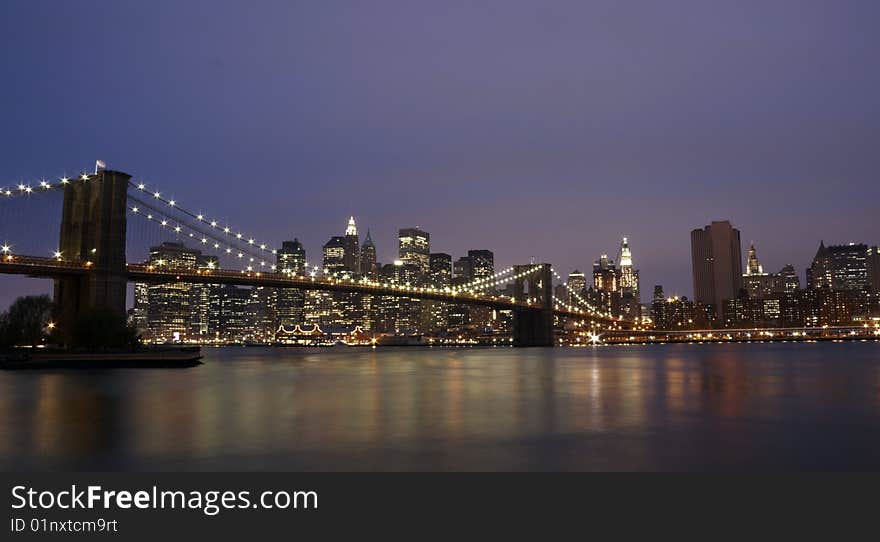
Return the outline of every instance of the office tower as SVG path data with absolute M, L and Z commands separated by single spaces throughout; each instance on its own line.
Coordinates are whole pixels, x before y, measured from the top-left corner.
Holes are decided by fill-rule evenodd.
M 429 257 L 429 281 L 431 285 L 437 288 L 444 288 L 450 286 L 452 278 L 452 259 L 451 255 L 444 253 L 432 253 Z
M 637 303 L 640 302 L 639 279 L 639 271 L 633 267 L 633 262 L 632 253 L 628 244 L 628 240 L 625 236 L 622 240 L 619 252 L 619 264 L 620 278 L 619 283 L 620 287 L 625 294 L 629 294 L 634 298 Z
M 757 257 L 755 248 L 754 243 L 751 243 L 749 248 L 747 262 L 746 271 L 745 275 L 760 275 L 764 273 L 763 268 L 759 261 Z
M 613 261 L 608 258 L 607 254 L 601 254 L 600 259 L 593 263 L 593 287 L 599 291 L 615 292 L 619 290 L 619 275 Z
M 780 290 L 779 283 L 779 278 L 775 275 L 764 272 L 763 268 L 758 259 L 754 243 L 752 243 L 749 248 L 746 266 L 746 272 L 742 276 L 742 283 L 744 288 L 750 299 L 764 299 L 769 297 Z
M 278 322 L 276 309 L 277 299 L 277 290 L 273 288 L 261 287 L 251 287 L 246 311 L 250 330 L 247 341 L 259 343 L 269 343 L 274 342 Z
M 345 238 L 341 236 L 333 236 L 323 247 L 323 268 L 324 274 L 331 277 L 339 275 L 347 269 L 345 263 Z
M 305 274 L 306 268 L 306 253 L 304 247 L 296 237 L 293 241 L 283 241 L 281 249 L 276 251 L 276 272 L 284 274 L 301 275 Z
M 794 292 L 800 289 L 800 283 L 799 278 L 793 266 L 789 264 L 783 267 L 778 274 L 777 289 L 782 292 Z
M 419 332 L 422 324 L 422 314 L 420 300 L 406 297 L 382 296 L 374 299 L 376 331 L 387 333 L 405 333 L 410 334 Z M 414 285 L 423 275 L 422 270 L 418 265 L 397 260 L 392 264 L 385 264 L 380 271 L 380 280 L 384 283 L 394 285 Z
M 711 313 L 720 318 L 724 300 L 736 298 L 742 286 L 742 262 L 739 230 L 732 227 L 729 221 L 715 221 L 702 229 L 696 229 L 691 232 L 692 261 L 694 288 L 694 301 L 699 304 L 711 307 Z
M 411 264 L 416 265 L 422 274 L 426 274 L 429 266 L 430 250 L 430 235 L 418 228 L 406 228 L 399 230 L 399 259 L 405 264 Z
M 475 286 L 478 292 L 488 295 L 493 295 L 496 291 L 496 287 L 492 278 L 495 272 L 494 267 L 494 254 L 489 250 L 481 249 L 483 250 L 469 250 L 467 258 L 470 263 L 471 277 L 472 281 L 481 281 Z M 485 331 L 488 331 L 492 323 L 494 311 L 491 308 L 482 306 L 469 306 L 469 320 L 475 327 Z
M 376 278 L 378 274 L 377 265 L 377 254 L 375 245 L 371 237 L 369 228 L 361 248 L 360 273 L 365 276 L 371 278 Z
M 191 329 L 190 324 L 193 319 L 194 306 L 193 285 L 185 283 L 170 283 L 166 284 L 149 285 L 146 288 L 146 333 L 144 338 L 151 342 L 186 342 L 190 340 Z M 200 251 L 186 248 L 182 243 L 172 242 L 162 242 L 161 244 L 150 248 L 149 263 L 154 266 L 188 269 L 194 269 L 201 255 Z M 143 299 L 143 286 L 139 291 Z
M 484 280 L 494 276 L 494 254 L 488 250 L 469 250 L 467 258 L 470 263 L 471 274 L 472 280 Z
M 880 247 L 876 246 L 868 248 L 868 267 L 871 289 L 875 293 L 880 293 Z
M 441 290 L 450 286 L 452 282 L 452 259 L 451 255 L 444 253 L 431 253 L 429 261 L 429 268 L 428 281 L 431 286 Z M 427 329 L 433 334 L 440 334 L 445 333 L 448 327 L 448 321 L 449 307 L 446 303 L 435 301 L 427 301 L 422 304 L 426 306 L 428 314 Z
M 149 285 L 145 283 L 134 283 L 134 305 L 132 315 L 132 323 L 138 332 L 146 341 L 149 337 L 148 322 L 149 290 Z
M 212 303 L 220 284 L 193 284 L 191 288 L 191 297 L 192 315 L 190 323 L 190 334 L 191 340 L 199 342 L 210 342 L 215 339 L 217 330 L 212 324 L 211 313 Z M 196 268 L 210 271 L 219 269 L 219 261 L 217 256 L 198 254 L 195 264 Z
M 599 260 L 595 261 L 593 265 L 593 301 L 599 310 L 606 313 L 610 313 L 614 315 L 620 315 L 621 309 L 622 293 L 620 287 L 620 274 L 618 269 L 614 266 L 614 261 L 608 258 L 607 254 L 602 254 Z
M 673 297 L 665 298 L 662 285 L 655 285 L 653 300 L 651 304 L 651 317 L 653 321 L 655 329 L 662 330 L 686 330 L 694 327 L 695 313 L 694 304 L 685 297 Z
M 248 316 L 248 308 L 251 302 L 252 288 L 229 285 L 222 285 L 219 290 L 219 308 L 216 315 L 218 319 L 219 337 L 223 342 L 232 343 L 242 343 L 252 340 L 251 322 Z
M 633 268 L 633 262 L 632 253 L 628 243 L 628 239 L 623 236 L 619 251 L 619 285 L 621 292 L 621 303 L 620 314 L 625 317 L 630 318 L 638 318 L 640 314 L 639 270 Z
M 850 243 L 846 245 L 830 245 L 826 247 L 822 240 L 810 267 L 807 271 L 808 284 L 809 288 L 827 288 L 835 290 L 866 290 L 871 287 L 871 278 L 869 274 L 869 261 L 873 256 L 873 250 L 869 255 L 869 249 L 867 245 L 863 244 Z
M 344 242 L 344 249 L 343 264 L 346 269 L 353 273 L 357 273 L 361 272 L 360 267 L 359 240 L 354 218 L 355 217 L 351 216 L 345 231 Z
M 586 285 L 586 278 L 584 274 L 578 270 L 575 270 L 569 274 L 567 280 L 568 289 L 564 293 L 564 297 L 559 298 L 564 300 L 571 306 L 582 307 L 582 303 L 578 300 L 578 296 L 582 300 L 586 299 L 585 295 Z
M 305 293 L 302 289 L 288 288 L 278 288 L 276 294 L 276 316 L 278 325 L 293 326 L 304 322 Z M 276 253 L 276 272 L 291 276 L 300 276 L 306 274 L 306 252 L 302 245 L 296 237 L 293 241 L 284 241 L 281 248 Z
M 463 284 L 471 281 L 473 277 L 471 261 L 467 256 L 463 256 L 454 262 L 453 267 L 453 275 L 457 278 L 464 279 L 462 283 Z

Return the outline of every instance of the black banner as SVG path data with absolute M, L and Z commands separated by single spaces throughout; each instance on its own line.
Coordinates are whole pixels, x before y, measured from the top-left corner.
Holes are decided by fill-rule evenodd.
M 767 475 L 524 473 L 519 474 L 293 473 L 5 473 L 3 486 L 6 523 L 4 540 L 59 539 L 74 536 L 128 540 L 155 540 L 159 537 L 222 537 L 311 537 L 374 536 L 414 539 L 441 534 L 470 537 L 489 529 L 493 537 L 529 533 L 551 538 L 611 533 L 616 538 L 633 537 L 648 530 L 656 535 L 689 532 L 713 539 L 720 531 L 752 537 L 756 528 L 790 534 L 797 530 L 832 529 L 838 539 L 845 532 L 854 532 L 873 515 L 873 500 L 856 497 L 872 494 L 880 479 L 879 475 Z

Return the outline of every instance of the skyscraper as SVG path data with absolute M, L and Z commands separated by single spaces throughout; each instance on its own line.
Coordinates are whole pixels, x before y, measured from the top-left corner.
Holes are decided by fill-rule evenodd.
M 361 248 L 360 259 L 360 273 L 365 276 L 372 278 L 376 278 L 378 274 L 377 263 L 377 254 L 375 245 L 371 237 L 369 228 Z
M 452 259 L 451 255 L 444 253 L 430 253 L 429 273 L 428 280 L 431 286 L 442 289 L 448 287 L 452 284 Z M 448 327 L 449 306 L 445 303 L 434 301 L 426 301 L 428 316 L 427 329 L 434 333 L 442 333 L 446 331 Z
M 873 292 L 880 294 L 880 247 L 874 246 L 869 248 L 868 253 L 868 266 L 871 288 Z
M 430 253 L 429 270 L 429 280 L 432 286 L 439 288 L 447 287 L 451 284 L 452 276 L 452 259 L 451 255 L 444 253 Z
M 743 288 L 747 291 L 749 299 L 763 299 L 768 297 L 780 289 L 777 284 L 779 279 L 774 275 L 764 272 L 763 267 L 759 262 L 753 242 L 750 246 L 746 263 L 746 272 L 742 277 Z
M 405 264 L 411 264 L 416 265 L 423 274 L 428 273 L 430 253 L 430 238 L 429 233 L 425 232 L 418 228 L 407 228 L 399 230 L 399 259 Z
M 345 248 L 345 238 L 341 236 L 332 236 L 328 242 L 323 245 L 323 264 L 324 274 L 331 275 L 337 274 L 347 269 L 345 263 L 345 257 L 346 253 Z
M 343 264 L 346 269 L 353 273 L 360 273 L 359 238 L 356 227 L 354 217 L 351 216 L 345 231 L 344 242 L 344 249 Z
M 279 325 L 294 325 L 304 322 L 303 316 L 305 294 L 303 290 L 291 288 L 279 288 L 276 295 L 276 314 Z M 282 248 L 277 251 L 276 272 L 288 275 L 304 275 L 306 271 L 306 252 L 302 245 L 296 237 L 293 241 L 283 241 Z
M 694 299 L 697 303 L 712 307 L 712 312 L 720 318 L 724 300 L 736 298 L 742 285 L 742 266 L 740 232 L 731 226 L 730 221 L 714 221 L 703 229 L 696 229 L 691 232 L 692 262 L 694 287 Z
M 567 280 L 568 287 L 565 298 L 568 304 L 574 306 L 580 306 L 580 302 L 575 295 L 585 300 L 584 293 L 586 289 L 586 279 L 585 274 L 576 269 L 569 274 Z
M 846 245 L 833 245 L 825 246 L 823 241 L 820 245 L 810 267 L 807 271 L 808 285 L 812 288 L 829 288 L 835 290 L 863 290 L 871 287 L 871 277 L 869 273 L 869 262 L 873 255 L 866 244 L 850 243 Z
M 455 278 L 460 279 L 462 284 L 472 281 L 472 267 L 470 259 L 465 255 L 454 262 L 453 267 L 453 273 Z
M 306 253 L 304 247 L 296 237 L 293 241 L 284 241 L 281 248 L 276 253 L 276 272 L 286 274 L 301 275 L 305 273 L 306 269 Z
M 621 290 L 621 314 L 625 317 L 635 318 L 640 316 L 640 310 L 639 271 L 633 268 L 633 260 L 627 237 L 623 237 L 620 247 L 619 254 L 619 272 L 620 276 L 619 283 Z
M 202 297 L 193 295 L 194 289 L 193 284 L 176 283 L 149 285 L 146 289 L 146 339 L 153 342 L 185 342 L 190 340 L 191 324 L 198 310 L 194 304 Z M 167 241 L 150 248 L 149 263 L 157 267 L 166 267 L 190 269 L 196 268 L 201 255 L 200 251 L 187 248 L 181 243 Z
M 620 275 L 619 271 L 615 266 L 613 260 L 608 258 L 607 254 L 602 254 L 598 260 L 593 263 L 593 279 L 594 297 L 593 301 L 605 312 L 609 312 L 617 316 L 620 313 L 622 294 L 620 287 Z
M 494 275 L 494 254 L 489 250 L 469 250 L 467 257 L 470 263 L 471 279 L 476 280 L 487 279 Z

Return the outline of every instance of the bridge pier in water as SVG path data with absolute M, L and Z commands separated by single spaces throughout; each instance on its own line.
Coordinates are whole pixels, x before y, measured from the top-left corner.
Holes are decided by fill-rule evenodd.
M 513 344 L 517 347 L 542 346 L 554 346 L 554 323 L 552 289 L 552 274 L 550 264 L 540 264 L 539 270 L 517 279 L 514 283 L 514 298 L 518 301 L 530 300 L 543 306 L 539 309 L 515 308 L 513 314 Z M 514 267 L 514 274 L 518 275 L 531 269 L 535 265 L 521 265 Z
M 130 175 L 118 171 L 103 170 L 83 182 L 72 183 L 64 188 L 59 248 L 65 259 L 86 262 L 93 271 L 82 276 L 69 276 L 55 279 L 54 294 L 59 329 L 66 344 L 72 343 L 73 326 L 77 316 L 82 310 L 101 307 L 109 309 L 123 317 L 126 313 L 127 280 L 126 275 L 126 236 L 127 192 Z

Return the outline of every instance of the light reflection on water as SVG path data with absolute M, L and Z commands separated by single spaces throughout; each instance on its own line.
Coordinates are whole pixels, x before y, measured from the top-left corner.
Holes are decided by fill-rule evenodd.
M 19 372 L 0 372 L 0 467 L 5 469 L 152 470 L 494 470 L 880 469 L 880 343 L 754 344 L 667 345 L 573 349 L 285 349 L 241 348 L 205 349 L 206 365 L 188 370 L 150 370 Z

